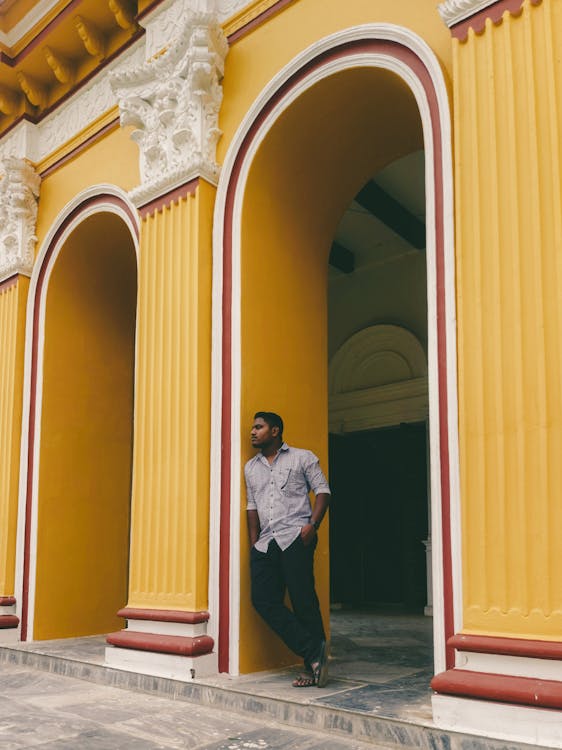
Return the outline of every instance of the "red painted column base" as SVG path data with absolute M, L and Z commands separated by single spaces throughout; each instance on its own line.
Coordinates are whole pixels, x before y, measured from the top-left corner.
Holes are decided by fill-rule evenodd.
M 436 693 L 447 695 L 521 705 L 554 709 L 562 709 L 562 681 L 529 676 L 526 677 L 479 671 L 471 669 L 453 668 L 435 676 L 430 685 Z M 491 654 L 499 656 L 551 661 L 562 661 L 562 642 L 504 637 L 461 634 L 453 635 L 446 644 L 460 653 Z
M 13 629 L 19 627 L 19 618 L 12 612 L 5 614 L 2 613 L 2 607 L 11 608 L 15 607 L 16 601 L 15 597 L 11 596 L 0 596 L 0 629 Z
M 557 681 L 545 680 L 534 678 L 511 676 L 458 669 L 451 669 L 434 677 L 431 683 L 432 689 L 438 693 L 453 696 L 554 709 L 562 709 L 562 683 Z
M 106 638 L 108 644 L 118 648 L 184 657 L 199 657 L 213 653 L 214 639 L 206 634 L 206 624 L 209 619 L 209 613 L 205 611 L 191 612 L 184 611 L 130 608 L 119 609 L 118 616 L 127 619 L 127 628 L 121 631 L 110 633 Z
M 115 633 L 109 634 L 106 639 L 109 644 L 117 647 L 186 656 L 200 656 L 213 652 L 214 640 L 209 636 L 175 636 L 137 632 L 124 630 Z

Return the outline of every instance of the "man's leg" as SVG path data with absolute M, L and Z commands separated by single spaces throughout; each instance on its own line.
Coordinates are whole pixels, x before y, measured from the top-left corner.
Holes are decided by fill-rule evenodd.
M 318 599 L 315 588 L 313 565 L 316 542 L 305 547 L 300 536 L 282 553 L 284 576 L 294 613 L 301 626 L 310 636 L 311 650 L 303 656 L 307 665 L 318 656 L 322 642 L 326 640 Z
M 251 567 L 252 605 L 270 627 L 294 653 L 306 659 L 314 652 L 316 646 L 315 640 L 293 612 L 284 605 L 285 584 L 283 569 L 282 552 L 274 540 L 269 546 L 267 553 L 261 553 L 253 547 L 251 551 Z

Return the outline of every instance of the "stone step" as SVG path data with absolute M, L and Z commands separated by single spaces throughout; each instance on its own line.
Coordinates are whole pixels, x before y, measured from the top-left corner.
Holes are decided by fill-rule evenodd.
M 339 708 L 323 705 L 297 691 L 294 699 L 273 697 L 259 694 L 251 689 L 251 683 L 231 681 L 232 685 L 218 685 L 202 679 L 186 682 L 109 668 L 102 665 L 63 656 L 34 652 L 25 643 L 25 648 L 7 645 L 0 646 L 0 664 L 21 665 L 56 674 L 123 689 L 162 696 L 235 713 L 242 714 L 291 726 L 327 733 L 335 739 L 346 739 L 371 743 L 376 747 L 401 748 L 408 750 L 495 750 L 542 750 L 535 745 L 516 743 L 442 730 L 428 723 L 419 723 L 389 718 L 362 711 Z M 305 691 L 310 696 L 311 690 Z

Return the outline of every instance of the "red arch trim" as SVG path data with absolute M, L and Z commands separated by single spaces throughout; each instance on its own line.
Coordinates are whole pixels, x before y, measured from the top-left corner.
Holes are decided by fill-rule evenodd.
M 224 217 L 223 265 L 222 403 L 221 430 L 222 435 L 219 588 L 219 671 L 227 672 L 229 667 L 230 593 L 230 504 L 231 482 L 230 459 L 231 450 L 232 310 L 232 278 L 233 218 L 234 202 L 243 163 L 251 145 L 263 123 L 275 106 L 312 72 L 332 62 L 357 54 L 382 54 L 399 60 L 410 68 L 422 85 L 429 105 L 434 149 L 433 175 L 435 192 L 436 260 L 438 377 L 442 520 L 445 632 L 445 642 L 454 632 L 453 587 L 450 522 L 450 469 L 448 415 L 445 267 L 443 147 L 438 98 L 428 68 L 412 50 L 397 42 L 378 39 L 364 39 L 341 44 L 319 55 L 296 71 L 269 99 L 251 125 L 237 154 L 227 189 Z M 454 664 L 454 649 L 447 647 L 447 666 Z

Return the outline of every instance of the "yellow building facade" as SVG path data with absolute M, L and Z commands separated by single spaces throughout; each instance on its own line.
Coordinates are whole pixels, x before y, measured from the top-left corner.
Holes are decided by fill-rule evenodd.
M 284 666 L 293 662 L 251 608 L 242 465 L 252 455 L 247 433 L 255 411 L 266 407 L 284 415 L 289 443 L 313 449 L 329 473 L 336 502 L 316 553 L 316 582 L 326 622 L 331 605 L 397 604 L 433 615 L 433 721 L 444 728 L 562 748 L 562 545 L 562 479 L 558 457 L 562 428 L 562 220 L 560 156 L 562 111 L 562 0 L 403 0 L 43 0 L 5 0 L 0 13 L 0 642 L 29 641 L 107 634 L 107 666 L 183 680 L 219 673 L 242 674 Z M 395 493 L 400 475 L 403 515 L 345 496 L 345 487 L 379 486 L 381 497 Z M 360 556 L 350 540 L 357 517 L 368 532 Z

